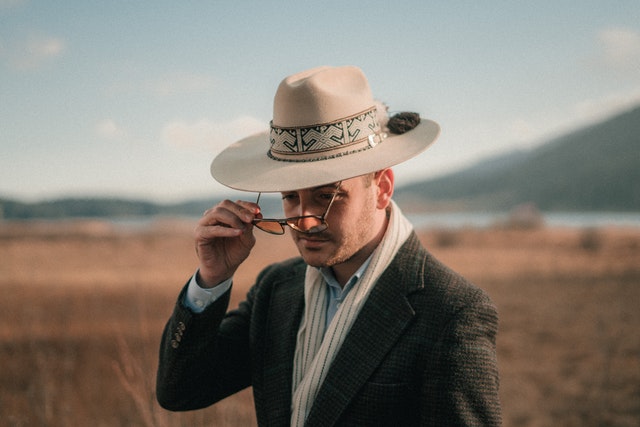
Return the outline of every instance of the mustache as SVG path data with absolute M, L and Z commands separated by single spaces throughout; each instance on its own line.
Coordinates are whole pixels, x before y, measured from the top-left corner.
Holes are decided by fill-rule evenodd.
M 294 234 L 297 238 L 304 238 L 312 240 L 329 240 L 331 236 L 328 232 L 324 231 L 316 233 L 307 233 L 300 231 L 296 230 L 292 230 Z

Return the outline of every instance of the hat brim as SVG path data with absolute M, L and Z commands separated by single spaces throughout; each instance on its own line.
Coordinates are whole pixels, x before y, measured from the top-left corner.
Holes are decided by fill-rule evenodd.
M 420 124 L 410 131 L 400 135 L 391 134 L 382 142 L 372 148 L 356 153 L 323 160 L 303 162 L 291 162 L 275 160 L 268 156 L 269 136 L 268 132 L 259 133 L 243 139 L 231 145 L 224 150 L 213 160 L 210 170 L 214 179 L 226 186 L 237 190 L 255 192 L 283 192 L 315 187 L 340 181 L 397 165 L 416 156 L 428 148 L 436 139 L 440 132 L 439 124 L 422 118 Z

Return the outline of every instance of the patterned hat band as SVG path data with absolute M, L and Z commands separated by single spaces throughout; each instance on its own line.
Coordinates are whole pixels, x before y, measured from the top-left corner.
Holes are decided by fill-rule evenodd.
M 348 155 L 375 147 L 385 139 L 387 134 L 382 132 L 377 119 L 376 106 L 352 116 L 333 122 L 305 127 L 291 127 L 287 128 L 275 126 L 271 122 L 270 139 L 271 147 L 268 153 L 269 157 L 275 160 L 293 162 L 309 162 L 323 160 Z

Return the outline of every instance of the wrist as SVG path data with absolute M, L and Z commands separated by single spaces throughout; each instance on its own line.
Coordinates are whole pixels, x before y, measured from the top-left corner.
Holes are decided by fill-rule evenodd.
M 221 284 L 231 277 L 232 275 L 225 277 L 219 275 L 208 273 L 200 267 L 196 273 L 196 281 L 199 286 L 203 288 L 208 289 L 213 288 Z

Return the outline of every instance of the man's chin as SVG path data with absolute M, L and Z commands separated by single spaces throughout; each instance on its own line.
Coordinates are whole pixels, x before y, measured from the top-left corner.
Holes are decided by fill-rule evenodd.
M 299 250 L 300 254 L 303 259 L 307 265 L 318 268 L 323 268 L 332 266 L 327 261 L 326 257 L 316 252 L 305 250 Z
M 335 248 L 330 239 L 325 240 L 316 238 L 312 239 L 306 239 L 303 237 L 294 240 L 299 253 L 307 265 L 314 267 L 321 268 L 331 267 L 336 264 L 334 250 Z

